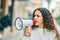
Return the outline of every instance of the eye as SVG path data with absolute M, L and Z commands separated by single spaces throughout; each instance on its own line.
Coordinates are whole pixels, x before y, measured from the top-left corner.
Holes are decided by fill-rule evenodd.
M 37 17 L 40 17 L 40 15 L 37 15 Z

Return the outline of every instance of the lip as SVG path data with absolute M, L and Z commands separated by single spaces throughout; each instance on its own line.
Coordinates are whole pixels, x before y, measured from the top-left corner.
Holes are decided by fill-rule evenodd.
M 35 20 L 33 20 L 33 25 L 36 24 L 37 21 Z

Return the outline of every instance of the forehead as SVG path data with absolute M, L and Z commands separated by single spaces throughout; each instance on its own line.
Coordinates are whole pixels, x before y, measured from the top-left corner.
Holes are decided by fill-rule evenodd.
M 40 11 L 38 10 L 36 10 L 34 15 L 42 15 Z

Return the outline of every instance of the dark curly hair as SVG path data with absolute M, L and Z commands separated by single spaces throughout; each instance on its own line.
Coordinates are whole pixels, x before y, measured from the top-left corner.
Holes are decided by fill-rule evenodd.
M 50 31 L 52 31 L 56 33 L 56 36 L 57 40 L 60 40 L 58 31 L 57 30 L 55 26 L 53 18 L 50 12 L 48 12 L 50 11 L 45 8 L 38 8 L 34 10 L 33 14 L 33 18 L 31 19 L 34 19 L 34 15 L 36 10 L 40 11 L 42 13 L 43 21 L 43 28 L 45 28 L 49 30 Z M 36 25 L 32 25 L 32 28 L 36 27 L 34 26 Z M 37 25 L 37 27 L 38 27 L 38 26 Z

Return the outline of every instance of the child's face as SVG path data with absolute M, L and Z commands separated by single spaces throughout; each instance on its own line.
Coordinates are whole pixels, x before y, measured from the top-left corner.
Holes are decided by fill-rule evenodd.
M 24 32 L 25 36 L 30 36 L 31 34 L 32 28 L 30 27 L 26 27 Z

